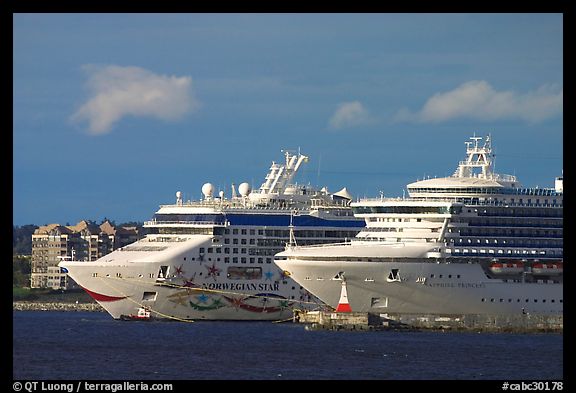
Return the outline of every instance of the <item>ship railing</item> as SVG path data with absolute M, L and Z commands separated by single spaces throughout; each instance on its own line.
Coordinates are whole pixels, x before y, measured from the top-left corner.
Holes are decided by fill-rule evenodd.
M 347 239 L 349 240 L 343 242 L 325 243 L 312 244 L 304 245 L 297 245 L 298 248 L 320 248 L 328 246 L 347 246 L 351 245 L 351 239 Z
M 225 226 L 225 222 L 203 221 L 166 221 L 150 220 L 144 222 L 144 226 L 148 226 L 169 225 L 180 225 L 201 226 Z
M 528 201 L 514 201 L 513 203 L 509 201 L 489 199 L 480 200 L 476 197 L 465 197 L 467 198 L 459 197 L 429 197 L 420 196 L 416 197 L 405 197 L 363 198 L 355 202 L 395 202 L 409 201 L 432 202 L 439 202 L 462 203 L 469 205 L 484 206 L 507 206 L 530 207 L 562 207 L 563 205 L 561 201 L 557 201 L 557 203 L 546 203 L 542 201 L 538 203 L 535 201 L 528 203 Z M 547 196 L 544 194 L 529 194 L 535 196 Z M 522 195 L 529 195 L 527 194 L 519 194 Z M 493 199 L 493 196 L 488 197 Z

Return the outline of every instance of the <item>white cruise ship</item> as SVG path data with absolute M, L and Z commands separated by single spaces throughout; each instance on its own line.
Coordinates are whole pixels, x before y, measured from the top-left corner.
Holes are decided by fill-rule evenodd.
M 484 139 L 474 136 L 466 145 L 467 159 L 461 162 L 453 176 L 418 181 L 408 185 L 409 198 L 383 198 L 363 200 L 351 204 L 356 216 L 365 219 L 367 226 L 351 241 L 340 244 L 316 246 L 290 246 L 276 256 L 275 263 L 302 286 L 336 310 L 401 315 L 539 315 L 561 316 L 563 311 L 563 177 L 556 178 L 555 188 L 523 188 L 515 176 L 493 173 L 490 135 Z
M 184 201 L 181 192 L 176 192 L 176 204 L 160 206 L 152 220 L 144 223 L 149 233 L 143 239 L 117 250 L 93 262 L 63 261 L 59 265 L 71 278 L 95 299 L 114 319 L 235 320 L 280 320 L 292 317 L 294 309 L 318 308 L 321 303 L 279 269 L 273 262 L 273 256 L 284 249 L 291 235 L 301 244 L 314 244 L 340 242 L 355 236 L 364 225 L 364 220 L 354 217 L 350 205 L 352 198 L 345 188 L 333 194 L 304 185 L 292 183 L 297 171 L 309 159 L 304 155 L 285 152 L 285 164 L 273 163 L 261 187 L 251 192 L 248 182 L 240 184 L 237 190 L 232 184 L 232 195 L 227 199 L 222 190 L 215 196 L 213 184 L 207 183 L 202 187 L 203 199 L 199 201 Z

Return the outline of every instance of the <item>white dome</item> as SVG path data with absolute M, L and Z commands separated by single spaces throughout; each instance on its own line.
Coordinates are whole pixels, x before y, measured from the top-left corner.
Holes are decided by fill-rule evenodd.
M 182 195 L 181 191 L 177 191 L 176 194 L 176 198 L 180 199 Z
M 205 197 L 209 197 L 212 196 L 214 188 L 214 186 L 210 183 L 205 183 L 202 187 L 202 192 Z
M 250 192 L 251 191 L 250 186 L 248 183 L 244 182 L 245 183 L 241 183 L 238 188 L 239 192 L 242 196 L 247 196 Z

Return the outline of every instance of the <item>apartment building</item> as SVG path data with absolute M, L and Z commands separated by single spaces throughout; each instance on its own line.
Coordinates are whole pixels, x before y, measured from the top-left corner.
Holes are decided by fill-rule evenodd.
M 37 228 L 32 236 L 31 288 L 73 289 L 76 285 L 57 265 L 62 259 L 71 259 L 81 261 L 93 261 L 109 253 L 118 248 L 138 240 L 139 227 L 115 227 L 108 221 L 98 225 L 90 221 L 83 220 L 72 226 L 65 226 L 58 224 L 51 224 Z

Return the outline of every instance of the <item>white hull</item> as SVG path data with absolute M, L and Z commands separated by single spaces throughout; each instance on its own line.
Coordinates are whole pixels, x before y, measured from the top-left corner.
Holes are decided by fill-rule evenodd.
M 342 287 L 342 280 L 333 278 L 344 272 L 349 303 L 353 312 L 375 312 L 384 313 L 457 315 L 464 314 L 518 314 L 522 313 L 547 314 L 563 314 L 563 284 L 550 281 L 538 283 L 507 282 L 501 279 L 488 278 L 479 264 L 434 262 L 422 259 L 422 262 L 346 262 L 308 261 L 304 263 L 298 261 L 276 260 L 276 264 L 287 272 L 306 289 L 332 307 L 336 308 L 340 299 Z M 396 280 L 390 280 L 389 272 L 397 268 Z
M 293 280 L 281 276 L 282 271 L 273 264 L 258 265 L 264 272 L 260 280 L 239 280 L 227 279 L 224 266 L 208 261 L 182 261 L 181 254 L 204 244 L 210 244 L 211 236 L 192 236 L 188 241 L 182 242 L 163 251 L 153 252 L 145 251 L 140 259 L 136 254 L 132 259 L 119 260 L 119 255 L 132 253 L 128 251 L 116 251 L 95 262 L 64 262 L 59 265 L 66 268 L 72 279 L 85 290 L 115 319 L 136 315 L 139 309 L 144 307 L 150 310 L 152 318 L 179 320 L 281 320 L 293 317 L 293 309 L 307 308 L 310 298 Z M 162 266 L 168 266 L 168 277 L 158 278 L 158 272 Z

